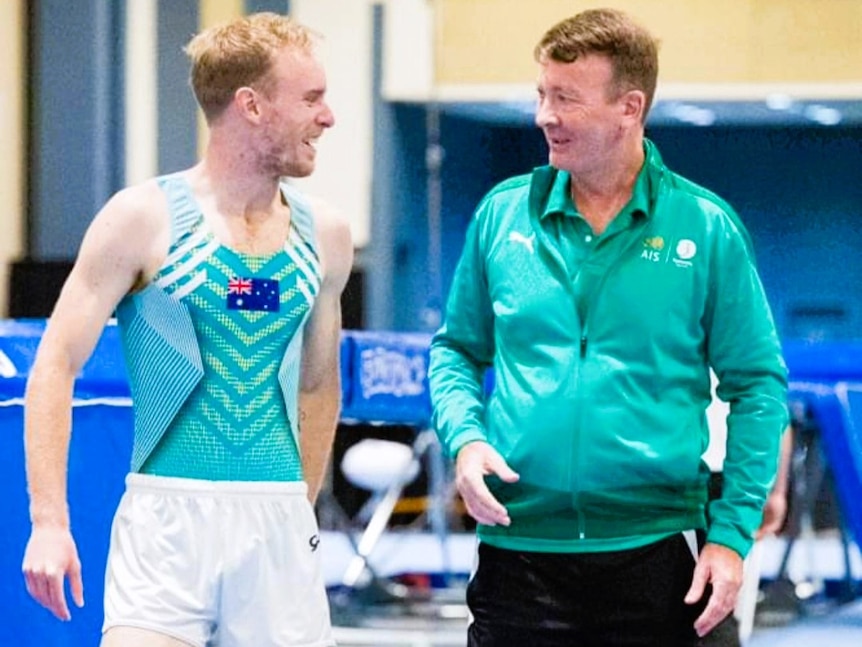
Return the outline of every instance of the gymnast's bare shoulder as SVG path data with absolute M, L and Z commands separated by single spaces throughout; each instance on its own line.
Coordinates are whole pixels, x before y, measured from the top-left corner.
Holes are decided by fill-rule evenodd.
M 125 294 L 139 289 L 148 283 L 164 261 L 170 242 L 170 221 L 166 195 L 153 178 L 144 182 L 120 190 L 108 201 L 95 217 L 88 230 L 81 248 L 78 262 L 91 263 L 95 254 L 112 266 L 103 268 L 116 278 L 117 283 L 111 292 L 120 298 Z
M 72 365 L 79 365 L 86 359 L 104 325 L 124 296 L 146 285 L 164 260 L 169 242 L 170 232 L 166 198 L 154 179 L 121 190 L 112 196 L 96 215 L 88 227 L 72 270 L 65 283 L 52 313 L 46 333 L 48 346 L 56 345 L 75 357 Z
M 343 289 L 349 277 L 353 262 L 353 246 L 349 222 L 346 216 L 333 205 L 321 198 L 314 196 L 307 196 L 314 216 L 315 235 L 323 269 L 324 289 L 330 289 L 339 294 Z
M 65 303 L 87 303 L 91 313 L 98 319 L 107 319 L 124 296 L 146 285 L 164 260 L 170 240 L 170 229 L 167 200 L 155 180 L 148 181 L 122 189 L 113 195 L 98 212 L 87 229 L 71 273 L 64 286 L 55 310 L 62 309 Z

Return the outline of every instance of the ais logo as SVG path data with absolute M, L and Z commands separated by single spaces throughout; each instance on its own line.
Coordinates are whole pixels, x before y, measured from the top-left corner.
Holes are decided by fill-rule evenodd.
M 643 242 L 643 249 L 641 254 L 641 258 L 654 262 L 659 262 L 661 257 L 661 252 L 665 244 L 663 237 L 659 236 L 645 238 Z

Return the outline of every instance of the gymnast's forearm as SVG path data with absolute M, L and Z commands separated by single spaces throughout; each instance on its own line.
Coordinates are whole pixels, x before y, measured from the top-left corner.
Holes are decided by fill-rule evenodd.
M 68 528 L 70 524 L 67 497 L 67 466 L 71 429 L 71 403 L 74 378 L 73 374 L 42 361 L 36 361 L 28 381 L 25 404 L 24 444 L 28 491 L 30 499 L 30 516 L 32 524 Z
M 340 411 L 340 385 L 337 372 L 326 383 L 313 391 L 301 391 L 299 398 L 300 424 L 300 444 L 304 476 L 308 486 L 308 496 L 311 502 L 315 502 L 323 484 L 331 452 Z

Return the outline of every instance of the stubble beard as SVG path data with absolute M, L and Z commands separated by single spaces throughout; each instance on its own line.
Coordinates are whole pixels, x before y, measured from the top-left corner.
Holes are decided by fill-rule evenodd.
M 262 174 L 276 178 L 285 177 L 303 178 L 309 176 L 313 172 L 315 165 L 313 160 L 309 163 L 302 162 L 291 158 L 283 152 L 272 150 L 267 153 L 260 154 L 258 166 Z

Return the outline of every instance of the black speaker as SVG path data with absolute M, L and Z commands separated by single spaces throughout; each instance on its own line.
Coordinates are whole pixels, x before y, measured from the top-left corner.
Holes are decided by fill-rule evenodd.
M 349 330 L 359 330 L 364 329 L 365 325 L 364 312 L 364 294 L 365 290 L 364 281 L 364 272 L 358 268 L 353 269 L 341 297 L 342 319 L 342 328 Z
M 46 318 L 51 314 L 62 287 L 72 268 L 72 261 L 47 261 L 21 260 L 13 263 L 11 267 L 9 297 L 9 317 L 14 318 Z

